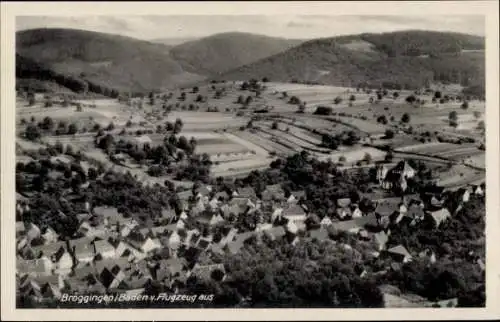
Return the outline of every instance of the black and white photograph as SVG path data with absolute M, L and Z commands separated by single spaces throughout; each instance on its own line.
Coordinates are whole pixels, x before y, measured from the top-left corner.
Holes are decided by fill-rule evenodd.
M 8 272 L 15 289 L 9 294 L 17 309 L 138 309 L 204 309 L 324 309 L 405 308 L 422 309 L 485 308 L 495 295 L 487 292 L 486 203 L 490 180 L 498 181 L 498 161 L 487 162 L 488 149 L 498 140 L 486 135 L 499 122 L 488 114 L 486 63 L 487 20 L 485 14 L 417 14 L 403 10 L 398 14 L 347 12 L 290 13 L 214 14 L 198 15 L 160 10 L 145 14 L 104 12 L 85 15 L 19 14 L 14 18 L 12 71 L 15 75 L 9 109 L 12 116 L 12 186 L 2 185 L 2 192 L 12 190 L 12 211 L 5 212 L 2 198 L 2 217 L 10 217 L 7 228 L 15 238 L 8 260 L 15 263 L 15 272 Z M 489 216 L 498 216 L 498 198 L 490 209 Z

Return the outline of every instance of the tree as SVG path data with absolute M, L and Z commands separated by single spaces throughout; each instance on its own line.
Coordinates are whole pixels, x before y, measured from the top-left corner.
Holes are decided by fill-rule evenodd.
M 49 131 L 51 131 L 55 125 L 53 119 L 48 116 L 44 118 L 42 122 L 42 129 Z
M 243 95 L 239 95 L 236 103 L 239 104 L 244 104 L 244 101 L 245 99 Z
M 339 96 L 337 96 L 334 100 L 334 104 L 337 105 L 341 103 L 342 102 L 342 98 Z
M 401 122 L 405 123 L 409 123 L 410 121 L 410 115 L 407 113 L 405 113 L 402 115 Z
M 150 92 L 149 95 L 149 105 L 153 106 L 154 104 L 155 106 L 155 94 L 152 92 Z
M 192 93 L 198 93 L 199 91 L 199 87 L 198 86 L 194 86 L 192 89 Z
M 248 106 L 253 100 L 254 99 L 250 96 L 247 96 L 246 100 L 245 101 L 245 105 Z
M 482 120 L 478 122 L 477 127 L 478 130 L 484 130 L 485 128 L 485 122 Z
M 263 77 L 262 82 L 265 83 L 269 82 L 269 78 L 267 77 Z
M 204 97 L 200 94 L 198 94 L 195 100 L 195 102 L 202 102 L 204 101 Z
M 388 129 L 386 129 L 385 133 L 385 137 L 383 138 L 388 139 L 390 139 L 394 138 L 394 132 L 392 130 Z
M 387 162 L 391 162 L 392 161 L 394 156 L 392 151 L 388 151 L 385 156 L 384 160 Z
M 28 125 L 25 131 L 25 137 L 29 140 L 33 141 L 36 140 L 42 136 L 38 127 L 32 124 L 31 124 L 29 125 Z
M 331 115 L 333 110 L 331 107 L 323 106 L 318 106 L 315 111 L 314 114 L 319 115 Z
M 354 102 L 356 100 L 356 96 L 353 94 L 352 94 L 349 99 L 350 102 Z
M 53 105 L 52 99 L 49 97 L 47 97 L 44 103 L 44 106 L 47 108 L 54 106 Z
M 387 118 L 385 115 L 382 115 L 377 118 L 377 123 L 379 123 L 384 124 L 384 125 L 388 123 Z
M 35 105 L 36 101 L 35 96 L 35 94 L 31 92 L 29 92 L 28 95 L 28 105 L 31 106 Z
M 109 131 L 113 131 L 115 127 L 114 123 L 112 122 L 110 122 L 107 127 L 106 130 Z
M 82 105 L 79 103 L 77 103 L 76 106 L 76 111 L 78 112 L 82 112 Z
M 368 163 L 371 163 L 372 159 L 372 157 L 369 153 L 365 153 L 363 158 L 363 162 L 364 161 Z
M 305 105 L 301 104 L 302 105 L 299 105 L 297 112 L 298 113 L 304 113 L 305 111 Z
M 479 119 L 481 116 L 482 115 L 481 112 L 477 111 L 474 111 L 473 114 L 476 119 Z
M 393 98 L 396 100 L 399 96 L 399 92 L 394 92 L 393 94 Z
M 276 130 L 278 129 L 278 122 L 274 121 L 272 124 L 271 129 Z
M 458 115 L 456 111 L 451 111 L 449 114 L 448 120 L 449 119 L 451 121 L 455 121 L 455 123 L 458 119 Z
M 71 123 L 68 128 L 68 134 L 72 135 L 77 133 L 78 132 L 78 128 L 76 124 L 75 123 Z
M 302 102 L 300 100 L 297 96 L 293 96 L 291 97 L 290 98 L 288 103 L 290 104 L 297 105 L 298 105 Z
M 416 102 L 417 100 L 415 96 L 413 95 L 408 95 L 410 96 L 406 97 L 406 102 L 410 104 L 412 104 Z
M 175 122 L 173 130 L 174 134 L 180 133 L 183 127 L 183 123 L 181 119 L 179 118 L 177 118 Z
M 437 100 L 441 99 L 442 97 L 442 93 L 440 91 L 436 91 L 434 94 L 434 98 Z
M 461 105 L 461 108 L 465 110 L 469 108 L 469 103 L 468 101 L 464 101 Z

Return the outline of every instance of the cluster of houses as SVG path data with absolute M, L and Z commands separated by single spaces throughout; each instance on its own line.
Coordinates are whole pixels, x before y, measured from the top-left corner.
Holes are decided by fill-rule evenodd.
M 42 230 L 36 224 L 16 222 L 17 250 L 17 288 L 19 296 L 30 296 L 40 301 L 57 298 L 63 293 L 90 294 L 113 294 L 117 293 L 142 294 L 153 282 L 157 282 L 174 291 L 182 287 L 191 276 L 204 280 L 224 280 L 227 273 L 222 263 L 214 261 L 214 255 L 237 254 L 249 239 L 285 240 L 293 244 L 302 239 L 322 240 L 329 239 L 331 230 L 353 234 L 362 240 L 371 241 L 377 246 L 373 256 L 388 256 L 398 265 L 410 262 L 415 255 L 401 245 L 386 248 L 392 229 L 404 223 L 415 225 L 425 218 L 432 219 L 437 227 L 453 214 L 443 206 L 442 191 L 432 192 L 427 196 L 413 195 L 375 200 L 373 209 L 367 211 L 347 197 L 336 200 L 335 214 L 321 218 L 309 211 L 302 201 L 306 199 L 305 191 L 293 191 L 288 194 L 278 185 L 268 185 L 259 197 L 252 187 L 239 188 L 232 192 L 216 191 L 210 186 L 204 185 L 177 194 L 182 210 L 165 209 L 147 224 L 139 222 L 136 218 L 122 214 L 116 208 L 103 206 L 91 208 L 87 203 L 85 212 L 77 215 L 79 228 L 74 238 L 62 240 L 50 226 Z M 403 178 L 411 176 L 414 171 L 404 163 L 384 174 Z M 461 189 L 462 203 L 468 202 L 471 194 L 484 195 L 484 185 Z M 256 218 L 247 229 L 237 229 L 234 224 L 242 216 Z M 29 202 L 20 198 L 16 209 L 20 213 L 29 210 Z M 435 261 L 435 253 L 424 251 L 416 256 L 425 256 Z M 215 234 L 216 227 L 224 227 Z

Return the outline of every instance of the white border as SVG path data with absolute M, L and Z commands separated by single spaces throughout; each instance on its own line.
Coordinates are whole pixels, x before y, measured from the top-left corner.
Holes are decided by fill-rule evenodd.
M 131 2 L 122 3 L 116 2 L 47 2 L 41 3 L 31 2 L 1 3 L 1 82 L 2 86 L 1 99 L 1 233 L 2 260 L 1 291 L 2 304 L 1 308 L 2 320 L 171 320 L 301 320 L 332 319 L 352 320 L 371 319 L 390 320 L 413 319 L 432 320 L 443 319 L 491 319 L 499 317 L 500 279 L 499 268 L 500 260 L 498 243 L 500 230 L 499 201 L 499 106 L 498 94 L 499 78 L 498 1 L 454 1 L 432 2 L 423 1 L 321 2 L 298 2 L 291 2 Z M 15 16 L 42 15 L 75 16 L 88 15 L 104 15 L 108 13 L 115 15 L 202 15 L 269 15 L 286 14 L 307 15 L 311 14 L 354 15 L 484 15 L 486 19 L 486 38 L 487 130 L 486 148 L 487 182 L 486 217 L 487 263 L 486 275 L 487 305 L 484 309 L 276 309 L 167 309 L 163 309 L 93 310 L 76 309 L 72 310 L 45 310 L 39 309 L 25 310 L 15 309 L 15 269 L 14 250 L 15 233 L 14 229 L 15 197 L 14 191 L 15 155 L 15 99 L 14 94 L 15 74 L 14 53 Z

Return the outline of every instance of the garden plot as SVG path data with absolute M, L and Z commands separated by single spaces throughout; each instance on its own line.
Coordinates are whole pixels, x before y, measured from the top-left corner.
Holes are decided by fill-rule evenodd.
M 373 135 L 377 135 L 385 133 L 386 128 L 387 127 L 383 125 L 376 122 L 376 120 L 370 121 L 355 118 L 339 116 L 336 116 L 331 119 L 335 119 L 339 120 L 344 123 L 348 124 L 352 126 L 360 131 Z
M 486 169 L 486 161 L 485 154 L 483 151 L 482 153 L 474 155 L 466 158 L 462 161 L 466 164 L 476 167 Z
M 369 154 L 373 161 L 383 160 L 385 158 L 386 152 L 374 148 L 368 147 L 355 147 L 353 148 L 339 148 L 339 151 L 333 152 L 327 155 L 319 156 L 318 155 L 318 159 L 322 161 L 326 161 L 330 159 L 334 162 L 338 162 L 340 157 L 344 157 L 345 161 L 342 163 L 349 164 L 353 164 L 363 159 L 365 154 Z
M 259 147 L 264 150 L 268 153 L 273 151 L 279 153 L 288 153 L 288 150 L 281 146 L 277 145 L 273 142 L 256 134 L 252 133 L 248 131 L 242 132 L 234 132 L 233 135 L 237 136 L 239 139 L 244 140 L 254 145 Z
M 256 169 L 269 166 L 271 159 L 259 157 L 261 158 L 255 158 L 251 159 L 228 162 L 221 163 L 213 166 L 211 170 L 213 175 L 217 177 L 219 173 L 230 171 L 239 171 L 243 170 Z
M 219 130 L 233 128 L 238 128 L 245 125 L 248 121 L 248 119 L 240 117 L 236 117 L 231 114 L 215 112 L 180 112 L 174 111 L 168 115 L 168 121 L 175 122 L 178 118 L 182 120 L 183 124 L 183 130 L 192 131 L 196 131 Z
M 241 145 L 234 143 L 224 143 L 222 144 L 215 144 L 197 145 L 195 152 L 198 154 L 203 154 L 205 153 L 211 156 L 219 154 L 236 155 L 241 153 L 248 152 L 247 148 Z
M 23 151 L 37 151 L 41 148 L 45 148 L 45 146 L 41 144 L 27 140 L 22 138 L 16 137 L 16 147 L 18 147 Z
M 452 160 L 460 160 L 477 154 L 482 152 L 473 144 L 456 144 L 437 142 L 430 142 L 432 143 L 417 144 L 396 149 L 397 151 L 422 154 L 444 158 Z
M 469 184 L 475 182 L 483 180 L 485 176 L 485 172 L 483 171 L 472 169 L 464 165 L 456 165 L 447 171 L 443 172 L 439 174 L 439 178 L 437 184 L 444 187 L 456 187 Z
M 66 148 L 68 146 L 72 146 L 73 149 L 85 151 L 94 147 L 94 136 L 91 134 L 78 134 L 76 135 L 71 135 L 51 136 L 43 137 L 42 140 L 45 143 L 52 145 L 54 145 L 59 142 Z

